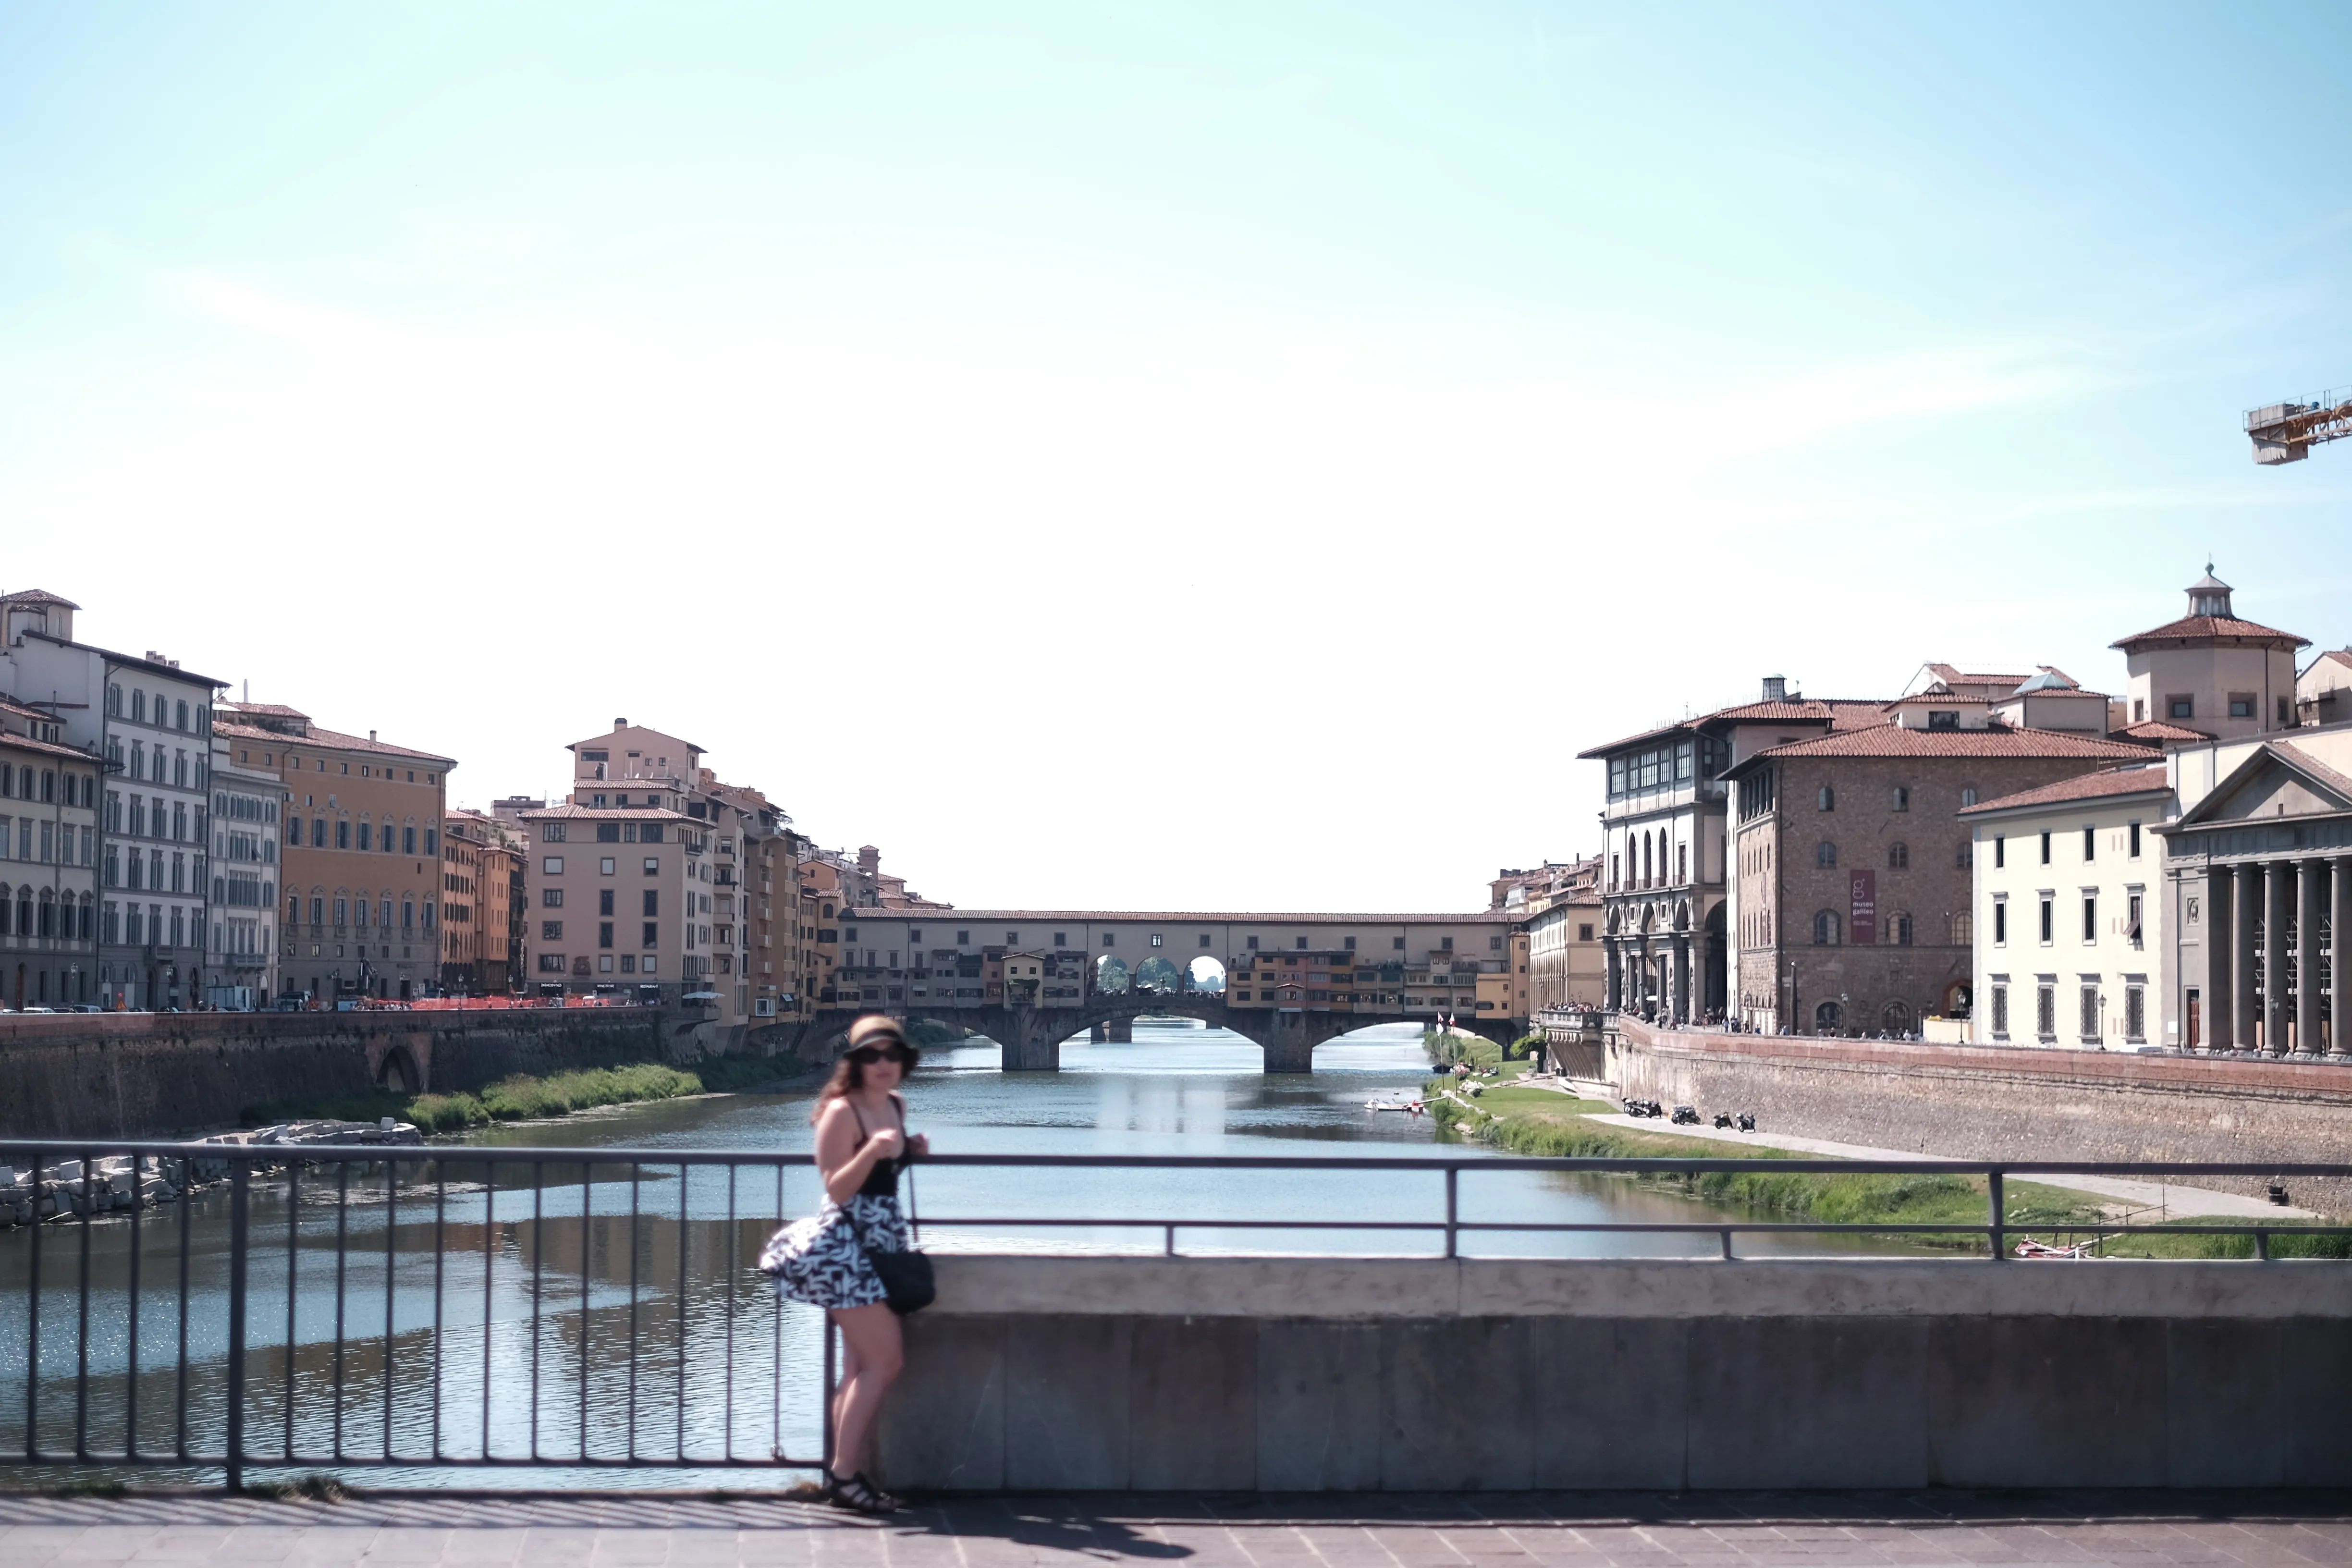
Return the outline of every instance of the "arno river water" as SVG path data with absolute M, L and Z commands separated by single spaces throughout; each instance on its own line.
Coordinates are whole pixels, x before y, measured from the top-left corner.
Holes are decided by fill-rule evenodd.
M 319 1460 L 395 1452 L 429 1462 L 369 1479 L 436 1484 L 772 1485 L 775 1469 L 491 1471 L 457 1468 L 482 1457 L 650 1455 L 694 1459 L 816 1454 L 824 1363 L 818 1314 L 775 1300 L 751 1265 L 777 1221 L 815 1207 L 814 1173 L 568 1163 L 504 1167 L 494 1184 L 453 1158 L 441 1186 L 412 1169 L 388 1189 L 384 1171 L 257 1182 L 250 1199 L 247 1447 Z M 1139 1024 L 1133 1044 L 1065 1046 L 1062 1074 L 1003 1074 L 991 1044 L 933 1052 L 910 1085 L 911 1123 L 941 1152 L 1404 1155 L 1433 1152 L 1439 1138 L 1428 1119 L 1365 1110 L 1365 1101 L 1412 1091 L 1429 1070 L 1413 1026 L 1368 1030 L 1320 1048 L 1312 1076 L 1265 1077 L 1257 1047 L 1224 1032 Z M 137 1247 L 139 1376 L 130 1377 L 132 1231 L 123 1218 L 42 1227 L 37 1390 L 26 1389 L 31 1233 L 0 1233 L 0 1452 L 23 1453 L 30 1391 L 44 1452 L 121 1453 L 131 1423 L 143 1452 L 217 1452 L 222 1440 L 227 1342 L 228 1198 L 219 1188 L 185 1206 L 142 1215 Z M 1216 1220 L 1443 1219 L 1444 1179 L 1438 1173 L 932 1169 L 915 1177 L 925 1246 L 935 1250 L 1160 1252 L 1163 1230 L 1107 1225 L 1045 1231 L 957 1227 L 954 1215 L 1176 1218 L 1182 1252 L 1438 1252 L 1440 1232 L 1221 1231 Z M 809 1092 L 666 1101 L 484 1132 L 467 1142 L 507 1148 L 806 1151 Z M 1460 1179 L 1463 1220 L 1703 1220 L 1719 1211 L 1613 1180 L 1526 1172 L 1477 1145 L 1448 1145 L 1496 1163 Z M 1714 1237 L 1479 1233 L 1462 1242 L 1471 1255 L 1710 1255 Z M 80 1281 L 90 1281 L 84 1340 Z M 1823 1238 L 1786 1244 L 1818 1253 Z

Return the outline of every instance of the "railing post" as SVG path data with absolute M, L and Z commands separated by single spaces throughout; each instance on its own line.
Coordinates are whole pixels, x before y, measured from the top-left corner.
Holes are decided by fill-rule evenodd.
M 1450 1260 L 1457 1257 L 1458 1181 L 1459 1170 L 1457 1166 L 1449 1165 L 1445 1170 L 1446 1205 L 1444 1257 Z
M 1996 1261 L 2006 1260 L 2004 1178 L 2001 1171 L 1995 1168 L 1989 1171 L 1990 1236 L 1992 1258 Z
M 244 1426 L 247 1293 L 249 1163 L 239 1161 L 231 1167 L 230 1268 L 227 1337 L 227 1401 L 226 1436 L 226 1489 L 231 1492 L 242 1491 L 245 1435 Z

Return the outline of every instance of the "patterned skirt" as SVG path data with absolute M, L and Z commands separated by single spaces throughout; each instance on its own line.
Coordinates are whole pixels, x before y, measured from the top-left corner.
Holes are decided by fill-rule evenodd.
M 887 1290 L 865 1253 L 866 1245 L 882 1251 L 907 1251 L 912 1244 L 896 1195 L 854 1194 L 845 1206 L 826 1200 L 815 1215 L 795 1221 L 776 1233 L 762 1249 L 758 1268 L 776 1279 L 778 1291 L 786 1298 L 830 1310 L 878 1304 L 887 1300 Z

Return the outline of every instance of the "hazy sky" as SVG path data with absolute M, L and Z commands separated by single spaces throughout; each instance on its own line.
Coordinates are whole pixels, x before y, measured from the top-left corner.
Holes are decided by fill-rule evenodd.
M 682 733 L 830 845 L 871 841 L 926 894 L 976 905 L 1389 910 L 1479 907 L 1494 868 L 1593 848 L 1600 773 L 1574 752 L 1790 675 L 1812 695 L 1891 695 L 1925 658 L 2122 680 L 2112 639 L 2171 617 L 2210 550 L 2245 614 L 2335 646 L 2352 640 L 2352 442 L 2289 469 L 2256 470 L 2238 423 L 2251 405 L 2352 381 L 2352 9 L 2317 6 L 2270 26 L 2226 5 L 0 5 L 0 587 L 46 586 L 82 604 L 88 639 L 173 656 L 333 724 L 455 754 L 454 800 L 561 787 L 567 743 L 626 716 Z

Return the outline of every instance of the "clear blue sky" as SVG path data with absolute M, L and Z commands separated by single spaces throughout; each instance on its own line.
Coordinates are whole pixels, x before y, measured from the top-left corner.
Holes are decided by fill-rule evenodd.
M 1818 696 L 1891 693 L 1923 659 L 2063 668 L 2112 689 L 2115 637 L 2169 617 L 2210 550 L 2246 615 L 2346 644 L 2352 449 L 2257 471 L 2237 426 L 2244 407 L 2352 380 L 2352 9 L 2262 23 L 2223 5 L 1398 6 L 12 5 L 0 10 L 0 585 L 65 592 L 94 640 L 165 651 L 332 722 L 457 754 L 458 799 L 551 787 L 568 742 L 625 715 L 684 732 L 832 844 L 873 840 L 923 891 L 965 903 L 1432 909 L 1474 903 L 1494 868 L 1592 847 L 1598 774 L 1573 752 L 1787 673 Z

